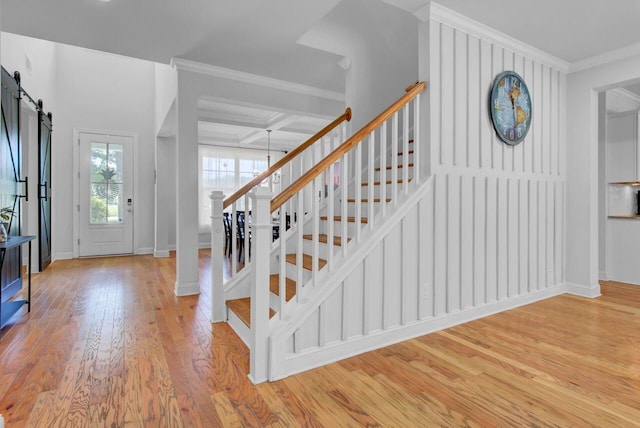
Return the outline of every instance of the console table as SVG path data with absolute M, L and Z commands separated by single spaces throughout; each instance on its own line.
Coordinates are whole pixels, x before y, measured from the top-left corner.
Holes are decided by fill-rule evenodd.
M 35 239 L 35 236 L 10 236 L 6 242 L 0 244 L 0 278 L 2 278 L 2 271 L 8 267 L 5 264 L 5 257 L 8 250 L 19 247 L 28 242 L 28 265 L 27 270 L 28 274 L 27 299 L 15 300 L 8 300 L 16 294 L 22 287 L 10 289 L 3 284 L 0 284 L 0 328 L 2 328 L 13 315 L 25 304 L 27 305 L 27 311 L 30 312 L 31 294 L 31 241 Z M 21 278 L 22 273 L 22 260 L 20 256 L 14 263 L 18 263 L 18 267 Z M 3 297 L 3 292 L 10 294 Z M 17 266 L 11 266 L 14 270 Z

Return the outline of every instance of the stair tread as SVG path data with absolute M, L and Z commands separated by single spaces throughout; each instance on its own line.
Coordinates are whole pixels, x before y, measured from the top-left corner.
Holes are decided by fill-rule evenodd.
M 285 282 L 286 290 L 286 302 L 290 301 L 296 294 L 296 282 L 293 280 L 287 277 Z M 270 291 L 275 295 L 279 296 L 279 288 L 280 274 L 271 274 L 270 277 Z
M 347 218 L 347 222 L 355 223 L 355 217 L 350 216 L 348 217 Z M 342 217 L 340 216 L 334 216 L 334 221 L 339 222 L 343 221 L 342 220 Z M 361 219 L 361 223 L 368 223 L 368 219 L 363 217 Z M 328 220 L 328 217 L 326 216 L 321 216 L 320 219 L 324 221 Z
M 414 163 L 408 163 L 407 166 L 411 168 L 412 167 L 414 167 Z M 399 164 L 398 166 L 397 164 L 397 168 L 404 168 L 404 166 L 403 164 Z M 385 170 L 391 170 L 392 168 L 392 166 L 386 166 Z M 374 170 L 377 171 L 381 171 L 382 168 L 378 167 Z
M 250 328 L 251 308 L 250 298 L 245 298 L 230 300 L 226 302 L 227 307 L 231 310 L 243 321 L 246 326 Z M 276 314 L 271 308 L 269 316 L 271 318 Z
M 414 154 L 414 150 L 410 150 L 406 153 L 410 154 Z M 405 154 L 402 152 L 398 152 L 398 156 L 402 156 Z
M 370 199 L 366 198 L 361 198 L 360 201 L 362 203 L 368 203 Z M 353 198 L 349 198 L 348 200 L 347 198 L 347 202 L 351 203 L 355 203 L 357 199 Z M 374 203 L 378 203 L 382 201 L 381 200 L 380 198 L 374 198 L 373 201 Z M 385 201 L 387 202 L 391 202 L 391 198 L 386 198 Z
M 336 246 L 341 246 L 342 244 L 342 240 L 340 236 L 334 236 L 333 239 L 333 245 Z M 328 241 L 328 236 L 325 234 L 319 234 L 318 236 L 319 242 L 326 244 Z M 303 239 L 308 240 L 313 240 L 313 238 L 312 234 L 305 234 L 307 235 L 303 235 Z M 347 239 L 347 243 L 349 240 L 351 239 Z
M 311 271 L 312 269 L 312 259 L 311 255 L 303 254 L 303 258 L 302 265 L 304 269 Z M 297 265 L 297 254 L 286 254 L 286 261 L 292 264 Z M 318 268 L 321 269 L 327 264 L 326 260 L 319 258 L 318 261 Z
M 380 185 L 382 183 L 379 181 L 374 181 L 373 185 L 376 186 L 376 185 Z M 403 180 L 402 179 L 398 179 L 397 182 L 398 184 L 402 184 L 403 182 Z M 367 182 L 363 183 L 360 184 L 363 186 L 367 186 L 370 184 Z M 392 184 L 392 180 L 388 180 L 387 179 L 386 184 Z M 408 182 L 409 182 L 413 179 L 409 179 Z

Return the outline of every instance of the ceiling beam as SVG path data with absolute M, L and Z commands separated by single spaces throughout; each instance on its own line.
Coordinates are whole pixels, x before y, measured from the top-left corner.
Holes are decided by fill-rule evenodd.
M 200 111 L 199 114 L 198 120 L 202 122 L 214 123 L 233 126 L 249 128 L 260 128 L 266 129 L 269 125 L 269 121 L 278 120 L 287 115 L 283 113 L 271 114 L 267 121 L 252 118 L 244 116 L 221 115 L 218 113 L 210 111 Z
M 284 115 L 277 118 L 273 121 L 267 124 L 267 126 L 262 130 L 256 130 L 256 132 L 253 132 L 248 136 L 240 141 L 240 145 L 246 145 L 251 144 L 263 137 L 265 135 L 266 129 L 270 129 L 273 131 L 280 130 L 286 126 L 299 119 L 298 115 Z

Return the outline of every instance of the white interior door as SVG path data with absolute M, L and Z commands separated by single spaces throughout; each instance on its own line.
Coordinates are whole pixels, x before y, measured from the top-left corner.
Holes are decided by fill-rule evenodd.
M 79 168 L 79 240 L 78 244 L 79 256 L 93 256 L 123 254 L 133 253 L 133 137 L 106 135 L 91 133 L 80 133 Z

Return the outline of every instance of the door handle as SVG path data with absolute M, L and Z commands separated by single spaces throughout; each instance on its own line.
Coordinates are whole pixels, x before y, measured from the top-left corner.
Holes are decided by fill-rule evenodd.
M 39 187 L 40 187 L 39 192 L 39 196 L 38 194 L 39 199 L 48 199 L 48 184 L 45 180 L 44 184 L 40 184 Z
M 29 187 L 28 182 L 28 177 L 24 177 L 26 178 L 23 180 L 16 180 L 20 183 L 22 183 L 25 185 L 24 188 L 24 194 L 20 195 L 17 197 L 24 198 L 27 203 L 29 199 L 29 195 L 28 191 Z

